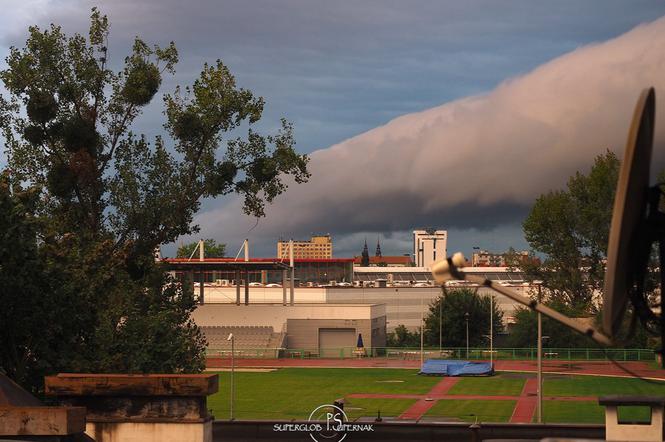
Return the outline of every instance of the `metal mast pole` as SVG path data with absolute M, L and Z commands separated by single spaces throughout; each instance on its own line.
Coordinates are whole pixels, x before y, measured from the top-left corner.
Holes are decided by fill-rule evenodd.
M 230 412 L 230 420 L 234 420 L 234 410 L 235 388 L 234 381 L 235 363 L 234 356 L 235 352 L 234 349 L 234 345 L 235 337 L 231 333 L 228 338 L 231 342 L 232 349 L 231 380 L 231 389 Z
M 294 244 L 292 238 L 289 242 L 289 251 L 290 273 L 290 298 L 289 300 L 292 307 L 294 304 L 294 281 L 295 277 L 294 266 Z
M 469 323 L 468 325 L 469 319 L 469 313 L 467 312 L 465 313 L 466 331 L 466 359 L 470 358 L 469 357 Z
M 493 295 L 490 295 L 490 348 L 490 365 L 492 369 L 493 367 Z
M 424 330 L 423 323 L 424 325 L 423 299 L 422 290 L 421 292 L 421 312 L 420 333 L 420 355 L 421 369 L 422 369 L 424 362 Z
M 443 298 L 444 297 L 440 296 L 439 303 L 439 354 L 440 357 L 442 353 L 442 304 Z
M 537 314 L 537 381 L 538 385 L 537 392 L 538 390 L 537 405 L 537 422 L 542 424 L 542 317 L 540 311 Z M 541 303 L 541 286 L 542 285 L 538 284 L 538 302 Z

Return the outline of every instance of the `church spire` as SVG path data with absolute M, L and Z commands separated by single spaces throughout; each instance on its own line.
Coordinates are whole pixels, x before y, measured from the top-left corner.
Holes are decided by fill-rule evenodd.
M 366 238 L 365 240 L 364 247 L 362 252 L 361 265 L 361 266 L 366 267 L 370 266 L 369 265 L 369 255 L 367 243 Z
M 377 234 L 377 243 L 375 255 L 377 257 L 382 257 L 382 255 L 380 246 L 380 242 L 379 240 L 380 238 Z

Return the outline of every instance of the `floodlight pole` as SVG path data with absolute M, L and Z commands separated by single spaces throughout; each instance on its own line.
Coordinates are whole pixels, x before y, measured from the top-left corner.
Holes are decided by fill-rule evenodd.
M 421 371 L 424 364 L 424 329 L 423 324 L 424 326 L 423 295 L 421 290 L 421 308 L 420 335 L 420 353 Z
M 492 370 L 493 368 L 493 295 L 490 295 L 490 366 Z
M 469 359 L 469 314 L 467 311 L 464 316 L 465 317 L 466 327 L 466 359 Z
M 234 420 L 234 411 L 235 387 L 234 383 L 235 361 L 235 357 L 234 345 L 235 339 L 232 332 L 227 339 L 231 341 L 231 376 L 230 411 L 230 421 Z
M 542 375 L 542 316 L 539 311 L 537 314 L 537 385 L 537 423 L 542 423 Z M 541 283 L 538 283 L 538 302 L 541 303 Z
M 442 306 L 443 296 L 441 295 L 439 299 L 439 356 L 441 356 L 442 352 Z

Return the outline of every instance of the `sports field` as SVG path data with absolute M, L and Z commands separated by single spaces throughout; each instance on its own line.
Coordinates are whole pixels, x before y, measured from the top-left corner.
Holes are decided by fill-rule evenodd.
M 233 415 L 237 419 L 283 419 L 306 420 L 315 407 L 344 398 L 345 410 L 349 418 L 376 417 L 379 412 L 383 418 L 408 419 L 422 419 L 434 421 L 530 422 L 535 420 L 536 392 L 537 385 L 535 375 L 522 373 L 501 373 L 492 377 L 478 377 L 454 378 L 418 376 L 417 370 L 396 369 L 279 368 L 271 371 L 253 372 L 240 371 L 235 373 L 236 396 Z M 644 395 L 665 395 L 665 382 L 651 382 L 635 379 L 588 376 L 556 375 L 544 376 L 544 422 L 604 423 L 603 408 L 597 405 L 597 397 L 609 394 Z M 220 391 L 209 399 L 208 405 L 216 419 L 228 419 L 230 415 L 230 372 L 220 372 Z M 624 419 L 641 420 L 646 418 L 648 411 L 644 408 L 620 410 Z

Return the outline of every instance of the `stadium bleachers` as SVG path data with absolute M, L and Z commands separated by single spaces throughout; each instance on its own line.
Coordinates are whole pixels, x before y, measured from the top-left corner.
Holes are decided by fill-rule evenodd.
M 284 333 L 275 333 L 272 326 L 203 326 L 201 329 L 208 343 L 208 353 L 220 356 L 226 356 L 231 354 L 231 343 L 228 339 L 229 334 L 233 333 L 235 344 L 235 348 L 236 356 L 278 357 L 279 350 L 283 347 L 284 339 Z

